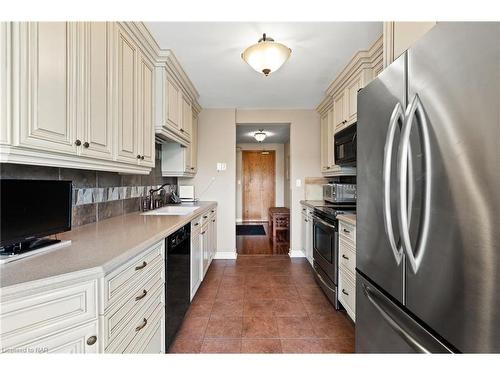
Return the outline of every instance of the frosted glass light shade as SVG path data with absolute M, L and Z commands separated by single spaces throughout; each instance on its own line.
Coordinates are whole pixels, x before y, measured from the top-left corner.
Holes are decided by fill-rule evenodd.
M 279 69 L 289 58 L 292 50 L 283 44 L 275 42 L 271 39 L 264 39 L 246 49 L 245 49 L 241 55 L 242 59 L 251 66 L 254 70 L 267 76 L 271 73 Z
M 261 130 L 260 130 L 254 134 L 254 138 L 255 138 L 257 142 L 263 142 L 267 136 L 267 134 L 263 132 L 262 128 Z

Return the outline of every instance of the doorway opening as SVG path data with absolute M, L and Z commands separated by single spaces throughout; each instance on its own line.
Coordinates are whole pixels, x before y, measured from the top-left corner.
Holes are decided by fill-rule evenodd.
M 290 248 L 290 215 L 289 211 L 290 203 L 290 124 L 276 124 L 237 124 L 236 135 L 236 219 L 236 246 L 238 255 L 288 255 Z M 260 132 L 265 133 L 265 139 L 258 142 L 254 134 Z

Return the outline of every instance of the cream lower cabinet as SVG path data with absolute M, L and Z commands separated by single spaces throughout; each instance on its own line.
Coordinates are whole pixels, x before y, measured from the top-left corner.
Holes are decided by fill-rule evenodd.
M 164 241 L 160 241 L 117 268 L 104 275 L 83 271 L 37 282 L 28 283 L 1 289 L 0 320 L 0 351 L 11 353 L 103 353 L 165 353 L 165 248 Z
M 217 246 L 217 212 L 216 208 L 212 208 L 191 221 L 191 299 L 193 299 L 213 259 L 215 258 Z
M 313 266 L 313 210 L 303 205 L 301 215 L 301 228 L 302 244 L 301 249 L 309 263 Z
M 0 311 L 0 351 L 8 353 L 47 353 L 54 352 L 77 353 L 96 353 L 102 349 L 99 340 L 98 317 L 98 279 L 84 276 L 54 281 L 43 286 L 37 286 L 32 283 L 28 286 L 24 285 L 2 288 Z
M 354 225 L 339 220 L 339 250 L 338 254 L 339 274 L 338 291 L 339 301 L 353 321 L 355 321 L 355 305 L 356 283 L 356 234 L 355 236 L 356 229 Z
M 191 290 L 191 300 L 193 299 L 202 281 L 203 276 L 202 273 L 203 261 L 203 257 L 201 243 L 201 226 L 200 217 L 199 217 L 191 222 L 191 267 L 190 280 Z
M 2 86 L 0 105 L 7 110 L 2 115 L 2 130 L 0 142 L 0 157 L 3 162 L 144 174 L 149 173 L 154 164 L 154 125 L 153 121 L 154 75 L 153 63 L 137 37 L 127 30 L 126 24 L 99 22 L 12 22 L 1 24 L 0 37 L 2 52 Z

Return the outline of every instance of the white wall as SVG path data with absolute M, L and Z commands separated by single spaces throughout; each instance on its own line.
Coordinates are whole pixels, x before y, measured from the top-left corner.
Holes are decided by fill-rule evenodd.
M 236 167 L 236 151 L 235 144 L 236 134 L 234 109 L 203 109 L 199 115 L 198 126 L 198 171 L 195 177 L 191 179 L 179 179 L 179 184 L 194 185 L 196 196 L 205 201 L 218 201 L 217 250 L 217 258 L 234 258 L 236 254 L 235 219 L 235 189 Z M 222 162 L 227 164 L 227 170 L 220 172 L 216 171 L 216 162 Z M 203 193 L 209 184 L 211 186 Z
M 320 145 L 320 121 L 319 114 L 314 110 L 236 110 L 236 123 L 290 123 L 290 198 L 291 220 L 291 255 L 297 256 L 302 254 L 300 249 L 301 239 L 301 213 L 300 200 L 303 200 L 305 195 L 304 186 L 304 181 L 305 177 L 317 177 L 321 176 Z M 296 181 L 300 179 L 301 187 L 296 187 Z
M 284 144 L 276 144 L 266 143 L 262 144 L 256 143 L 243 143 L 235 145 L 237 146 L 236 156 L 236 220 L 241 222 L 242 218 L 242 151 L 247 150 L 260 150 L 275 151 L 275 206 L 282 207 L 284 206 L 284 180 L 285 176 L 284 149 Z

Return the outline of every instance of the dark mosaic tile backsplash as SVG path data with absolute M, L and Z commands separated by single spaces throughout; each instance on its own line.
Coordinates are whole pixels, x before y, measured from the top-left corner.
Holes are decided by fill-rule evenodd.
M 73 199 L 72 228 L 112 217 L 133 212 L 140 210 L 140 197 L 146 193 L 151 188 L 167 183 L 175 187 L 177 186 L 177 177 L 161 177 L 161 153 L 157 144 L 155 166 L 149 175 L 124 175 L 117 173 L 63 168 L 45 167 L 4 163 L 0 164 L 0 178 L 59 180 L 73 180 Z

